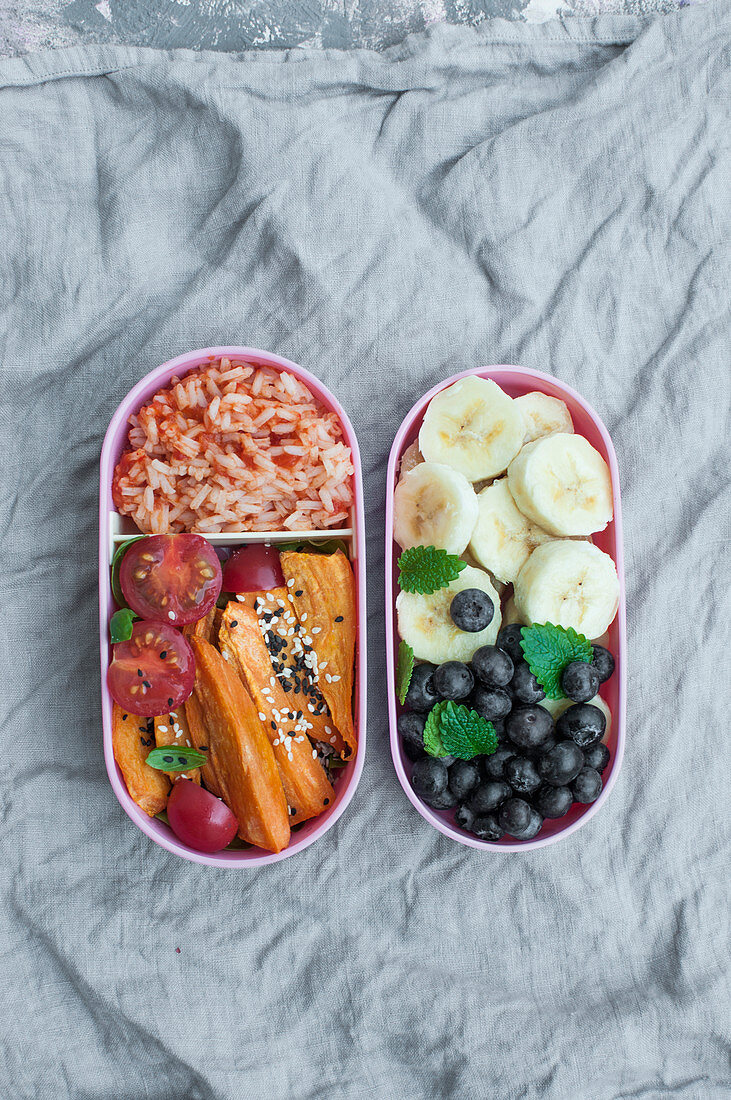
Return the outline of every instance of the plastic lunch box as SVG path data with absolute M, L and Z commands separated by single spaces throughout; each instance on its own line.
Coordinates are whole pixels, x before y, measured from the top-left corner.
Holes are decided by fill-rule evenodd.
M 547 846 L 573 833 L 592 818 L 607 800 L 619 773 L 624 753 L 626 710 L 626 619 L 620 490 L 617 460 L 611 438 L 600 418 L 578 393 L 550 375 L 517 366 L 495 365 L 465 371 L 441 382 L 418 401 L 403 421 L 391 448 L 387 479 L 385 571 L 386 646 L 391 754 L 399 780 L 408 798 L 423 818 L 443 834 L 469 847 L 502 852 L 527 851 Z M 611 475 L 614 503 L 614 518 L 604 531 L 593 536 L 594 543 L 613 558 L 619 575 L 620 597 L 618 613 L 608 631 L 606 645 L 616 657 L 616 672 L 600 691 L 611 711 L 612 721 L 607 743 L 612 757 L 603 775 L 603 789 L 595 803 L 585 806 L 575 803 L 564 819 L 546 820 L 537 838 L 530 841 L 518 841 L 507 836 L 497 842 L 480 840 L 460 829 L 454 822 L 453 812 L 434 810 L 422 802 L 411 787 L 410 778 L 412 765 L 402 750 L 396 724 L 400 709 L 395 694 L 395 671 L 398 642 L 395 619 L 397 560 L 400 552 L 392 537 L 395 488 L 400 460 L 404 451 L 417 437 L 427 406 L 433 396 L 459 379 L 472 375 L 492 379 L 513 398 L 537 390 L 563 400 L 569 408 L 576 432 L 586 437 L 608 463 Z
M 99 548 L 99 592 L 103 735 L 105 761 L 111 785 L 123 809 L 141 830 L 163 848 L 191 861 L 215 867 L 256 867 L 272 863 L 300 852 L 325 834 L 345 810 L 353 796 L 363 769 L 366 745 L 366 626 L 364 514 L 361 467 L 357 440 L 350 421 L 337 400 L 319 380 L 298 365 L 282 357 L 257 349 L 235 345 L 192 351 L 162 364 L 142 379 L 124 398 L 111 420 L 102 447 L 100 473 Z M 335 785 L 335 798 L 331 807 L 317 818 L 303 823 L 293 835 L 289 846 L 280 853 L 269 853 L 255 847 L 209 854 L 195 851 L 182 844 L 163 821 L 148 816 L 132 801 L 114 757 L 112 743 L 112 700 L 106 685 L 106 674 L 110 659 L 109 622 L 115 607 L 111 590 L 110 565 L 116 546 L 138 531 L 132 522 L 115 511 L 112 499 L 112 480 L 115 467 L 125 446 L 129 417 L 160 389 L 166 386 L 174 375 L 182 375 L 221 356 L 288 371 L 305 383 L 326 408 L 339 416 L 345 440 L 351 450 L 354 469 L 354 501 L 349 528 L 304 532 L 245 532 L 206 535 L 214 546 L 237 546 L 254 542 L 291 541 L 305 536 L 309 542 L 334 538 L 346 540 L 356 580 L 357 630 L 355 665 L 354 720 L 359 745 L 355 757 L 341 770 Z

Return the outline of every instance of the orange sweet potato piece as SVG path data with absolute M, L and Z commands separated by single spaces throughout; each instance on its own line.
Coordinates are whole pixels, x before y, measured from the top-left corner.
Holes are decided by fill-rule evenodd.
M 116 702 L 113 706 L 112 738 L 114 757 L 121 771 L 130 796 L 143 811 L 152 817 L 165 809 L 171 784 L 166 774 L 147 765 L 146 756 L 154 746 L 154 737 L 148 726 L 148 719 L 124 711 Z
M 199 703 L 210 740 L 208 748 L 224 800 L 238 820 L 240 839 L 278 853 L 289 844 L 290 828 L 287 803 L 272 749 L 254 703 L 239 677 L 217 650 L 202 638 L 192 637 L 191 642 L 196 658 L 196 679 L 194 693 Z
M 183 626 L 183 634 L 189 642 L 192 637 L 200 637 L 214 645 L 216 634 L 215 623 L 215 617 L 217 608 L 213 607 L 209 611 L 204 617 L 193 623 Z
M 186 720 L 190 733 L 191 741 L 195 748 L 207 752 L 209 747 L 211 738 L 207 728 L 204 715 L 199 701 L 194 692 L 184 704 Z M 206 763 L 200 769 L 203 785 L 219 798 L 223 798 L 222 788 L 216 773 L 215 764 L 210 755 L 209 755 Z
M 294 604 L 304 632 L 310 637 L 318 658 L 320 669 L 318 687 L 326 701 L 334 722 L 346 746 L 346 756 L 351 756 L 357 747 L 352 708 L 356 627 L 355 582 L 352 567 L 346 556 L 339 550 L 333 554 L 282 552 L 280 560 L 285 577 L 294 582 L 290 587 Z
M 184 709 L 182 705 L 180 708 L 165 715 L 154 717 L 155 742 L 158 747 L 170 745 L 182 747 L 191 747 L 192 743 L 190 731 Z M 199 768 L 195 768 L 185 772 L 165 772 L 173 783 L 181 778 L 189 779 L 199 785 L 201 781 Z
M 219 637 L 222 653 L 242 679 L 256 706 L 273 749 L 290 812 L 290 825 L 319 815 L 333 801 L 334 791 L 320 762 L 313 754 L 313 748 L 306 734 L 310 718 L 302 695 L 285 694 L 274 672 L 269 652 L 262 636 L 256 611 L 240 603 L 230 602 L 225 610 Z M 298 719 L 298 711 L 304 716 Z

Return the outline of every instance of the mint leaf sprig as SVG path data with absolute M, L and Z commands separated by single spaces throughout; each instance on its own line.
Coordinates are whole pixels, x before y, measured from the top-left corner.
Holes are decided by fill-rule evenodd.
M 396 693 L 401 705 L 404 704 L 413 673 L 414 665 L 414 652 L 412 648 L 409 644 L 402 640 L 399 644 L 398 651 L 396 673 Z
M 398 559 L 399 573 L 399 585 L 404 592 L 428 595 L 448 586 L 466 566 L 466 562 L 442 549 L 431 546 L 416 546 L 405 550 Z
M 448 700 L 436 704 L 429 713 L 424 732 L 424 748 L 430 756 L 439 757 L 451 755 L 459 759 L 469 760 L 478 755 L 490 755 L 496 751 L 498 743 L 495 728 L 491 723 L 466 706 Z
M 549 699 L 556 700 L 566 697 L 561 685 L 561 677 L 566 666 L 575 661 L 591 662 L 593 658 L 592 646 L 588 639 L 571 628 L 565 628 L 548 623 L 523 628 L 520 644 L 529 667 Z

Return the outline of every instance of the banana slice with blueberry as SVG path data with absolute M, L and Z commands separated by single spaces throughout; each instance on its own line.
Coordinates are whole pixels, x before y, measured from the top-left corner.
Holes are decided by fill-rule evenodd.
M 438 665 L 452 660 L 469 662 L 478 648 L 495 643 L 501 624 L 499 596 L 486 572 L 467 565 L 449 585 L 429 595 L 401 591 L 396 602 L 399 635 L 412 649 L 417 659 Z

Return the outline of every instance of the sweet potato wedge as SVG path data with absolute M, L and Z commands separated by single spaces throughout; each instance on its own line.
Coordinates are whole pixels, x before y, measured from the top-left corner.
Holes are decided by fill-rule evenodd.
M 183 747 L 192 747 L 192 741 L 184 706 L 166 715 L 154 717 L 155 742 L 158 747 L 172 745 Z M 165 772 L 173 783 L 181 778 L 186 778 L 200 785 L 201 781 L 199 767 L 186 772 Z
M 225 610 L 219 637 L 222 654 L 242 679 L 257 708 L 272 747 L 289 808 L 291 825 L 320 814 L 334 799 L 333 789 L 307 735 L 310 716 L 306 708 L 306 695 L 285 694 L 278 677 L 274 676 L 270 653 L 263 639 L 256 611 L 240 603 L 230 602 Z
M 279 556 L 283 572 L 288 581 L 299 620 L 314 646 L 321 671 L 318 686 L 326 701 L 336 727 L 346 746 L 345 758 L 351 756 L 358 745 L 353 721 L 353 688 L 356 627 L 355 584 L 352 566 L 345 555 L 339 550 L 332 554 L 284 552 Z
M 287 803 L 272 749 L 254 703 L 239 677 L 217 650 L 202 638 L 192 637 L 191 642 L 196 658 L 196 679 L 194 693 L 199 703 L 210 740 L 208 751 L 214 765 L 216 777 L 221 786 L 223 798 L 238 820 L 241 839 L 270 851 L 279 852 L 289 844 L 290 828 Z
M 214 606 L 204 617 L 191 624 L 189 624 L 183 627 L 183 634 L 189 642 L 192 637 L 197 637 L 201 638 L 215 645 L 216 629 L 216 622 L 215 618 L 217 609 Z
M 112 738 L 114 757 L 122 773 L 128 792 L 136 804 L 151 817 L 163 811 L 166 807 L 171 784 L 167 774 L 146 765 L 146 756 L 154 746 L 154 735 L 148 728 L 148 719 L 124 711 L 114 702 L 113 711 Z
M 184 709 L 192 743 L 198 750 L 207 752 L 210 744 L 211 738 L 205 720 L 201 705 L 194 692 L 184 704 Z M 200 768 L 201 778 L 204 786 L 219 798 L 223 798 L 222 788 L 215 770 L 215 764 L 209 754 L 206 764 Z
M 327 704 L 309 668 L 297 662 L 305 654 L 301 643 L 297 646 L 292 636 L 292 626 L 296 621 L 296 610 L 288 587 L 282 587 L 238 595 L 236 601 L 256 610 L 262 628 L 275 637 L 285 640 L 278 643 L 278 653 L 271 660 L 276 673 L 283 668 L 295 669 L 300 679 L 305 676 L 314 690 L 307 691 L 306 716 L 311 725 L 307 732 L 310 739 L 332 745 L 335 751 L 342 757 L 347 752 L 344 740 L 327 708 Z

